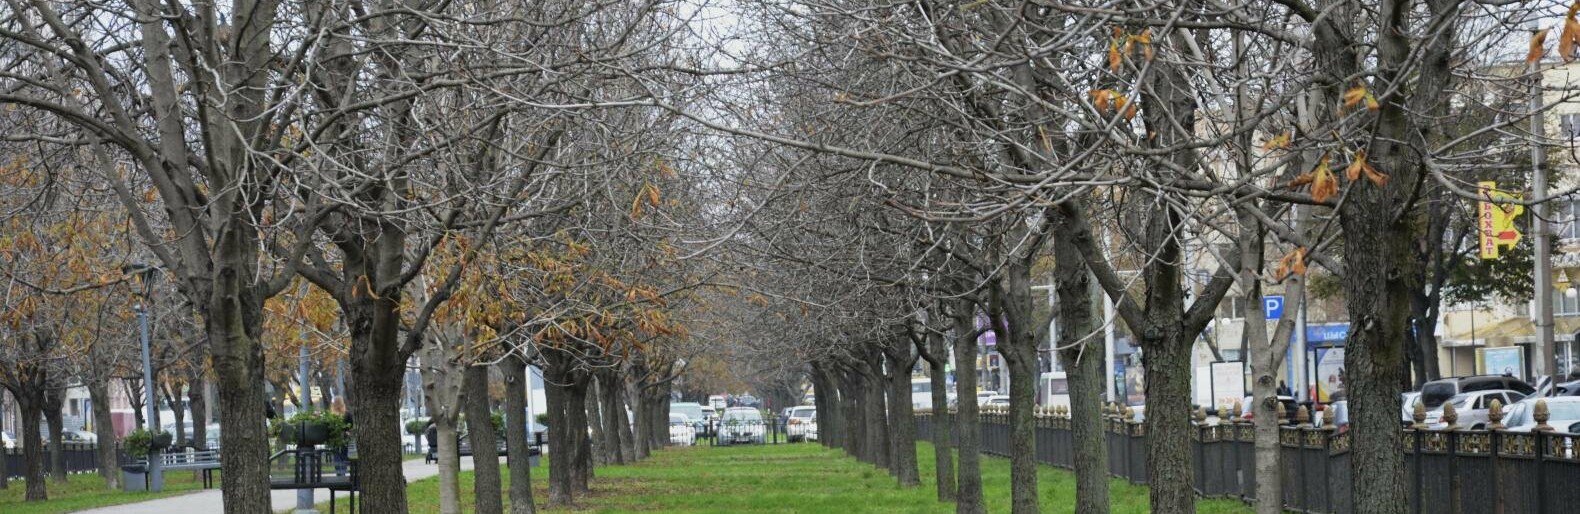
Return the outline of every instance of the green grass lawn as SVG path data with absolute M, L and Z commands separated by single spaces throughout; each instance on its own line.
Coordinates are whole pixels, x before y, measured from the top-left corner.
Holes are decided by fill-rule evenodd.
M 25 484 L 22 480 L 10 480 L 7 489 L 0 490 L 0 513 L 11 514 L 51 514 L 72 512 L 88 509 L 144 501 L 181 494 L 201 489 L 201 478 L 192 471 L 166 472 L 164 489 L 161 493 L 112 491 L 105 489 L 104 480 L 96 474 L 70 474 L 67 483 L 61 484 L 46 480 L 49 500 L 41 502 L 24 502 Z
M 923 486 L 901 489 L 885 471 L 859 462 L 839 452 L 813 444 L 757 446 L 675 448 L 661 451 L 646 461 L 632 465 L 597 468 L 591 495 L 578 500 L 582 511 L 615 513 L 636 512 L 734 513 L 744 512 L 855 513 L 953 513 L 953 505 L 936 502 L 931 447 L 924 443 L 917 447 Z M 1039 484 L 1043 512 L 1074 512 L 1074 474 L 1047 466 L 1040 467 Z M 984 493 L 990 512 L 1009 512 L 1009 465 L 1007 459 L 985 458 L 983 462 Z M 1113 513 L 1148 513 L 1147 488 L 1114 479 L 1111 491 Z M 412 514 L 438 513 L 437 478 L 414 481 L 407 491 Z M 1248 506 L 1233 500 L 1203 500 L 1198 503 L 1198 511 L 1207 514 L 1251 512 Z M 534 495 L 541 508 L 546 498 L 544 475 L 547 467 L 534 468 Z M 471 472 L 462 472 L 463 511 L 472 512 Z M 544 512 L 573 512 L 568 509 L 549 509 Z M 327 503 L 320 504 L 320 511 L 327 511 Z

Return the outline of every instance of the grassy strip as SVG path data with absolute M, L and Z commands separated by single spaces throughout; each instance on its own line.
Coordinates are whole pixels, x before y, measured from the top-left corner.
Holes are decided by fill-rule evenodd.
M 20 480 L 11 480 L 6 489 L 0 489 L 0 512 L 7 514 L 52 514 L 73 512 L 87 509 L 147 501 L 182 494 L 201 489 L 201 477 L 195 472 L 176 471 L 165 473 L 165 489 L 160 493 L 112 491 L 106 489 L 103 479 L 96 474 L 72 474 L 64 484 L 46 480 L 49 500 L 39 502 L 24 502 L 25 484 Z
M 953 505 L 936 502 L 931 447 L 923 442 L 918 448 L 923 487 L 901 489 L 886 472 L 814 444 L 677 448 L 664 450 L 645 461 L 632 465 L 597 468 L 591 494 L 579 499 L 580 509 L 544 509 L 546 467 L 534 468 L 534 494 L 542 512 L 671 512 L 704 513 L 778 512 L 854 514 L 859 513 L 953 513 Z M 1073 512 L 1075 480 L 1072 472 L 1045 466 L 1040 468 L 1039 485 L 1043 512 Z M 1007 459 L 989 458 L 983 460 L 984 493 L 990 513 L 1010 511 L 1009 468 Z M 1147 488 L 1119 480 L 1111 481 L 1111 504 L 1115 513 L 1148 513 Z M 407 487 L 411 514 L 438 513 L 438 478 L 415 481 Z M 1199 500 L 1199 513 L 1210 514 L 1251 512 L 1243 503 L 1231 500 Z M 472 472 L 461 473 L 463 512 L 473 511 Z M 328 502 L 319 505 L 319 510 L 327 512 Z

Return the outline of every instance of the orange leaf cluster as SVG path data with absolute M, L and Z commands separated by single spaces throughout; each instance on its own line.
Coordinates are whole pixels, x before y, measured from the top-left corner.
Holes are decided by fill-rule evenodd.
M 1380 109 L 1380 104 L 1374 95 L 1368 90 L 1364 84 L 1358 84 L 1348 90 L 1343 95 L 1343 107 L 1347 109 L 1363 102 L 1369 111 L 1376 111 Z
M 1336 195 L 1338 188 L 1337 180 L 1330 168 L 1330 155 L 1325 154 L 1321 159 L 1318 165 L 1312 171 L 1304 173 L 1297 177 L 1288 184 L 1288 188 L 1298 188 L 1308 184 L 1312 186 L 1311 193 L 1314 200 L 1318 202 L 1324 202 Z
M 1389 177 L 1381 173 L 1367 162 L 1366 157 L 1366 152 L 1363 148 L 1356 151 L 1351 163 L 1346 169 L 1346 177 L 1349 182 L 1356 182 L 1363 172 L 1367 180 L 1380 187 L 1387 184 Z
M 1280 260 L 1278 267 L 1275 272 L 1275 280 L 1282 280 L 1291 274 L 1298 275 L 1304 275 L 1307 270 L 1305 263 L 1305 257 L 1308 249 L 1302 247 L 1298 247 Z
M 1122 28 L 1114 27 L 1107 54 L 1107 59 L 1110 72 L 1119 72 L 1124 56 L 1133 55 L 1138 47 L 1141 52 L 1144 60 L 1151 61 L 1155 56 L 1150 29 L 1145 29 L 1136 34 L 1127 34 Z
M 1544 49 L 1545 39 L 1549 33 L 1549 29 L 1542 29 L 1533 34 L 1529 45 L 1529 49 L 1527 57 L 1525 61 L 1527 65 L 1540 61 L 1544 54 Z
M 1285 131 L 1267 140 L 1263 145 L 1263 149 L 1267 150 L 1282 149 L 1289 149 L 1292 145 L 1293 131 Z
M 1111 89 L 1093 89 L 1090 93 L 1094 106 L 1099 113 L 1110 112 L 1121 112 L 1127 121 L 1133 119 L 1137 113 L 1137 105 L 1127 99 L 1121 94 Z
M 1580 0 L 1576 0 L 1568 9 L 1558 43 L 1557 51 L 1560 57 L 1566 62 L 1573 61 L 1576 44 L 1580 44 L 1580 21 L 1576 20 L 1577 13 L 1580 13 Z M 1533 39 L 1532 46 L 1537 46 L 1538 42 Z

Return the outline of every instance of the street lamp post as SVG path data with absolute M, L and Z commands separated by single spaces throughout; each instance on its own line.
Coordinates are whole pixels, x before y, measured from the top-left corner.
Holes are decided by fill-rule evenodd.
M 157 418 L 158 410 L 151 362 L 150 339 L 148 312 L 143 303 L 139 302 L 133 306 L 139 323 L 141 352 L 145 398 L 146 419 L 148 420 L 150 436 L 156 434 L 160 427 Z M 139 295 L 144 303 L 150 300 L 151 281 L 148 276 L 155 268 L 142 264 L 129 264 L 122 267 L 123 272 L 137 275 L 141 281 L 142 289 Z M 160 458 L 151 447 L 147 456 L 148 462 L 149 490 L 153 492 L 162 492 L 163 479 Z

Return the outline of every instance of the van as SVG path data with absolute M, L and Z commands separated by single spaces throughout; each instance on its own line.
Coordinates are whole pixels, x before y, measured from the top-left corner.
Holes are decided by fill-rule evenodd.
M 1457 394 L 1490 390 L 1512 390 L 1527 395 L 1534 393 L 1536 389 L 1520 379 L 1510 376 L 1492 375 L 1444 378 L 1426 383 L 1421 390 L 1420 400 L 1427 410 L 1437 409 L 1445 402 Z
M 1038 386 L 1037 398 L 1039 407 L 1070 407 L 1070 400 L 1067 376 L 1065 372 L 1048 372 L 1041 374 Z
M 911 385 L 912 403 L 914 409 L 931 409 L 933 405 L 931 380 L 928 378 L 912 378 Z

